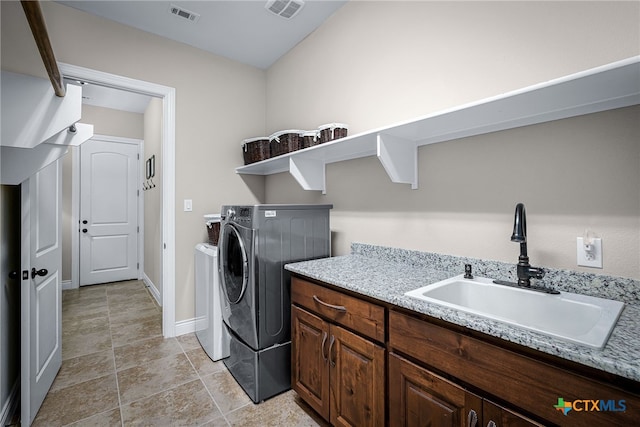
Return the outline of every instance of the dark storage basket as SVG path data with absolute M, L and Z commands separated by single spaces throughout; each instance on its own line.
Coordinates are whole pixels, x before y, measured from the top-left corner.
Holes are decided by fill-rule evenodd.
M 318 128 L 320 143 L 323 143 L 342 138 L 346 137 L 348 132 L 348 125 L 340 123 L 329 123 L 331 124 L 322 125 Z
M 304 131 L 296 130 L 286 130 L 284 131 L 276 132 L 270 136 L 270 143 L 271 157 L 275 157 L 281 155 L 301 149 L 301 134 Z
M 270 142 L 269 138 L 265 137 L 259 137 L 257 138 L 247 139 L 243 141 L 242 148 L 243 146 L 243 153 L 244 161 L 245 165 L 268 159 L 270 156 Z
M 300 148 L 308 148 L 319 144 L 320 142 L 318 131 L 317 130 L 315 131 L 309 131 L 305 132 L 301 135 L 302 141 L 302 147 Z
M 220 223 L 220 215 L 205 215 L 207 232 L 208 236 L 208 242 L 210 245 L 217 246 L 219 238 L 221 221 Z

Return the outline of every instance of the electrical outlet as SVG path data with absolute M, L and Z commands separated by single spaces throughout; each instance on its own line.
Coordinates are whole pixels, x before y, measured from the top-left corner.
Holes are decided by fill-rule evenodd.
M 184 211 L 187 212 L 191 212 L 192 210 L 192 200 L 190 199 L 185 199 L 184 202 Z
M 584 241 L 583 237 L 577 237 L 577 265 L 582 266 L 596 268 L 603 268 L 602 243 L 602 238 L 592 238 L 593 242 L 591 246 L 592 247 L 590 251 L 585 250 Z

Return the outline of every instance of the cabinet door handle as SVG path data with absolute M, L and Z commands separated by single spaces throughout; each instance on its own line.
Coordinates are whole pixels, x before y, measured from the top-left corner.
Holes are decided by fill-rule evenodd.
M 321 345 L 321 352 L 325 365 L 328 361 L 328 356 L 329 355 L 325 356 L 325 345 L 328 335 L 326 331 L 323 331 L 323 337 Z
M 497 424 L 492 420 L 491 420 L 487 423 L 487 427 L 497 427 Z
M 335 337 L 332 335 L 330 340 L 328 356 L 330 363 L 331 367 L 335 367 L 336 366 L 335 359 L 332 359 L 332 349 L 335 342 Z
M 315 295 L 314 294 L 313 299 L 314 301 L 322 305 L 337 311 L 345 313 L 347 310 L 344 306 L 340 306 L 327 303 L 321 300 Z
M 476 410 L 470 409 L 468 415 L 468 421 L 467 426 L 470 427 L 475 427 L 477 423 L 478 419 L 477 414 L 475 411 Z

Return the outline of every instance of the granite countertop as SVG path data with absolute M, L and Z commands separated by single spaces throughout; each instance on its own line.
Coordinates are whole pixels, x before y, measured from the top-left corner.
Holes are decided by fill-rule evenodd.
M 461 274 L 465 263 L 474 265 L 474 275 L 512 280 L 516 266 L 504 263 L 359 244 L 353 244 L 351 255 L 320 259 L 289 264 L 285 266 L 287 270 L 400 307 L 420 313 L 515 343 L 633 380 L 640 381 L 640 338 L 637 332 L 640 321 L 640 282 L 630 279 L 616 278 L 562 270 L 547 270 L 547 277 L 541 284 L 563 291 L 587 294 L 624 301 L 625 305 L 618 321 L 605 347 L 600 349 L 572 343 L 471 314 L 418 300 L 404 295 L 407 291 Z

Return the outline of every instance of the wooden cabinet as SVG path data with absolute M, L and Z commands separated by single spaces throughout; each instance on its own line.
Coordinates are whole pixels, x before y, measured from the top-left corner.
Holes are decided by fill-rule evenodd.
M 442 321 L 363 298 L 293 276 L 292 281 L 292 388 L 313 408 L 334 426 L 377 426 L 526 427 L 546 425 L 567 426 L 582 425 L 610 427 L 638 425 L 640 394 L 638 383 L 626 380 L 503 341 L 473 333 Z M 559 399 L 576 405 L 568 414 L 557 409 Z
M 510 408 L 520 408 L 520 412 L 533 414 L 547 425 L 551 424 L 564 426 L 583 425 L 608 427 L 637 425 L 638 412 L 630 410 L 623 411 L 591 409 L 584 410 L 587 403 L 599 400 L 625 403 L 626 408 L 640 407 L 640 398 L 637 393 L 625 391 L 612 381 L 600 381 L 514 351 L 464 334 L 424 319 L 391 310 L 389 314 L 389 351 L 402 354 L 419 362 L 431 370 L 445 373 L 483 396 L 508 403 Z M 519 414 L 483 401 L 484 419 L 493 420 L 496 425 L 529 425 Z M 577 409 L 566 415 L 555 407 L 560 398 L 567 402 L 578 402 Z M 390 382 L 396 381 L 390 375 Z
M 353 297 L 295 278 L 292 283 L 292 387 L 308 404 L 333 425 L 340 426 L 384 426 L 385 419 L 385 348 L 367 337 L 380 334 L 384 338 L 384 309 Z
M 475 395 L 466 391 L 461 387 L 393 353 L 389 355 L 389 416 L 391 420 L 396 420 L 398 426 L 415 427 L 421 426 L 456 427 L 466 427 L 472 425 L 470 421 L 474 416 L 477 421 L 477 414 L 482 414 L 482 399 Z
M 514 427 L 525 427 L 542 426 L 521 415 L 501 407 L 428 370 L 405 359 L 391 352 L 389 356 L 389 414 L 390 420 L 395 420 L 394 425 L 408 427 L 428 426 L 447 427 L 501 427 L 505 426 Z

